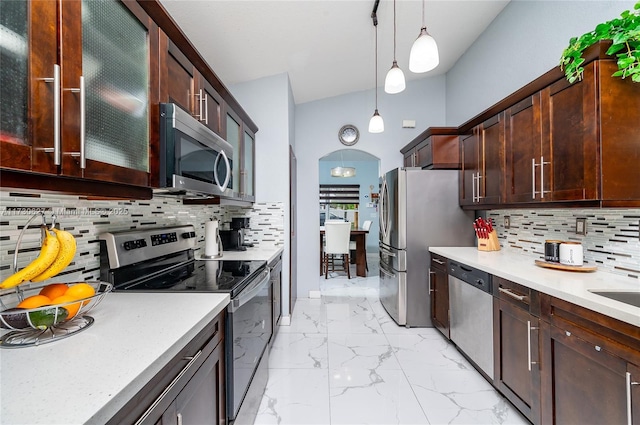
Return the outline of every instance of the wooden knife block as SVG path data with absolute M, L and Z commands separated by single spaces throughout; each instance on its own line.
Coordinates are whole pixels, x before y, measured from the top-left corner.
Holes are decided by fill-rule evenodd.
M 500 251 L 500 246 L 497 235 L 497 231 L 494 229 L 489 235 L 489 239 L 482 239 L 478 238 L 477 249 L 481 251 Z

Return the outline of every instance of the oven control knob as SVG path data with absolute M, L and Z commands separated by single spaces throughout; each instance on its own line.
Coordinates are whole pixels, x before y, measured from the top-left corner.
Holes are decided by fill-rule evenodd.
M 126 241 L 128 242 L 124 242 L 123 245 L 124 249 L 127 250 L 127 251 L 132 249 L 132 245 L 130 241 Z

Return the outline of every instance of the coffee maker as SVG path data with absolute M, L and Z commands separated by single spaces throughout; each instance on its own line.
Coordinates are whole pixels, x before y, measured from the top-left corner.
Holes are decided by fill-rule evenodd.
M 253 247 L 253 244 L 244 242 L 244 236 L 245 238 L 244 230 L 250 228 L 249 222 L 251 218 L 245 217 L 235 217 L 237 218 L 232 218 L 230 230 L 221 230 L 220 233 L 223 249 L 230 251 L 245 251 L 247 247 Z

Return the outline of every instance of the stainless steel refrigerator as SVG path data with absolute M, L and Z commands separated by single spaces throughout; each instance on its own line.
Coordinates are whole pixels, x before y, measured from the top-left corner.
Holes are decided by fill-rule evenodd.
M 400 325 L 411 327 L 431 327 L 431 304 L 429 282 L 430 246 L 474 246 L 475 236 L 472 225 L 473 213 L 464 211 L 459 207 L 458 194 L 458 170 L 425 170 L 414 168 L 399 168 L 387 172 L 381 179 L 379 208 L 380 230 L 379 242 L 380 268 L 380 301 L 392 318 Z

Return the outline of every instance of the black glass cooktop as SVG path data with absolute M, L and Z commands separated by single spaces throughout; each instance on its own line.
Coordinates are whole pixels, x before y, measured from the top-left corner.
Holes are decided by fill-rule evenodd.
M 266 261 L 232 261 L 226 260 L 194 261 L 192 255 L 170 256 L 153 263 L 130 266 L 130 269 L 118 270 L 117 274 L 112 273 L 109 280 L 114 284 L 114 291 L 157 291 L 178 292 L 182 291 L 203 292 L 228 292 L 233 299 L 266 265 Z

